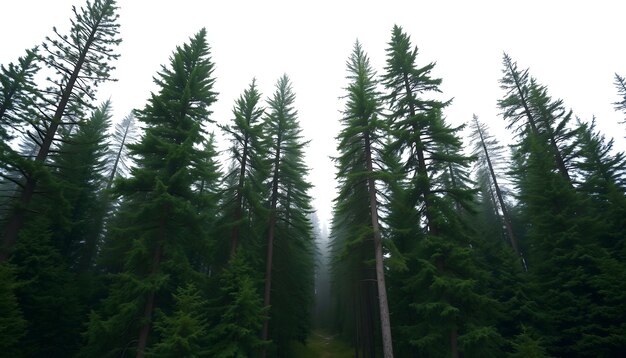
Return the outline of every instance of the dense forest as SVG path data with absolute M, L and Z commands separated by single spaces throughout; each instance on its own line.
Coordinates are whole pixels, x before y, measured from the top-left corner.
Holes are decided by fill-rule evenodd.
M 294 89 L 287 74 L 277 79 L 274 92 L 264 96 L 253 78 L 232 106 L 231 120 L 225 125 L 212 119 L 212 106 L 217 100 L 213 61 L 204 28 L 174 49 L 154 78 L 155 88 L 144 105 L 122 118 L 113 118 L 111 101 L 97 102 L 97 87 L 113 78 L 120 37 L 116 0 L 93 0 L 74 10 L 68 33 L 57 30 L 13 62 L 0 66 L 0 357 L 294 357 L 315 331 L 327 332 L 350 346 L 354 357 L 626 357 L 626 155 L 614 149 L 612 140 L 596 129 L 595 118 L 581 119 L 525 68 L 505 53 L 502 59 L 501 98 L 494 98 L 502 118 L 466 118 L 466 125 L 452 126 L 444 115 L 451 102 L 440 89 L 442 79 L 433 76 L 434 63 L 422 63 L 408 33 L 394 25 L 386 50 L 386 65 L 377 73 L 361 43 L 356 41 L 346 64 L 344 91 L 335 159 L 337 190 L 328 234 L 313 209 L 305 150 L 310 140 L 300 127 Z M 626 118 L 626 79 L 615 74 L 615 97 L 606 99 Z M 489 121 L 505 121 L 516 142 L 503 144 L 490 132 Z M 216 142 L 229 143 L 227 152 L 219 152 Z M 620 126 L 626 136 L 626 120 Z

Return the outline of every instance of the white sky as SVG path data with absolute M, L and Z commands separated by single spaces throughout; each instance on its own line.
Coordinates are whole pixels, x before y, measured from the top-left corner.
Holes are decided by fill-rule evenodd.
M 505 50 L 523 68 L 530 67 L 531 74 L 548 87 L 553 98 L 561 98 L 584 120 L 596 114 L 599 128 L 609 136 L 615 136 L 619 148 L 626 149 L 626 125 L 614 125 L 625 116 L 614 112 L 612 103 L 618 99 L 613 83 L 614 72 L 626 77 L 626 47 L 624 43 L 624 20 L 626 1 L 384 1 L 283 1 L 119 0 L 122 43 L 118 50 L 121 55 L 114 75 L 120 81 L 99 87 L 99 97 L 104 100 L 111 97 L 115 109 L 114 119 L 119 120 L 134 108 L 143 108 L 151 90 L 155 89 L 152 79 L 162 64 L 166 64 L 172 51 L 200 29 L 206 27 L 214 61 L 218 101 L 213 107 L 213 119 L 222 123 L 230 122 L 233 103 L 255 76 L 265 97 L 273 94 L 275 81 L 284 73 L 290 75 L 296 95 L 296 105 L 305 136 L 312 141 L 307 154 L 308 163 L 312 170 L 310 180 L 316 186 L 311 193 L 322 224 L 330 219 L 335 186 L 334 167 L 329 157 L 335 153 L 335 141 L 342 104 L 339 99 L 345 86 L 345 64 L 355 40 L 359 39 L 379 74 L 383 71 L 386 47 L 394 24 L 402 26 L 419 48 L 418 65 L 436 61 L 434 75 L 442 78 L 444 95 L 455 100 L 445 113 L 449 121 L 457 125 L 470 120 L 474 112 L 505 142 L 509 138 L 495 103 L 504 95 L 499 86 L 502 54 Z M 82 6 L 82 0 L 4 0 L 0 11 L 0 63 L 5 65 L 21 56 L 26 48 L 41 43 L 45 36 L 52 36 L 52 25 L 64 31 L 70 27 L 71 5 Z

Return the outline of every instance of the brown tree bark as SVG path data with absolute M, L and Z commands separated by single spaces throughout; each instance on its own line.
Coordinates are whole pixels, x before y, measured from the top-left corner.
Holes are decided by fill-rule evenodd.
M 383 357 L 388 358 L 393 357 L 393 353 L 391 329 L 384 272 L 384 266 L 381 237 L 379 224 L 375 182 L 373 174 L 372 150 L 369 135 L 369 133 L 365 133 L 365 152 L 366 166 L 368 173 L 368 185 L 370 208 L 371 223 L 373 232 L 376 276 L 381 325 L 382 338 L 383 342 Z

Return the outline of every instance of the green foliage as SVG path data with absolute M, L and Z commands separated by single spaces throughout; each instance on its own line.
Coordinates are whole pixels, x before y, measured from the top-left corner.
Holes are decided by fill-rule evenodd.
M 255 356 L 268 342 L 261 341 L 258 336 L 267 313 L 267 309 L 263 307 L 262 299 L 256 289 L 256 283 L 253 278 L 254 277 L 241 254 L 237 254 L 230 259 L 228 267 L 221 272 L 219 279 L 219 297 L 210 301 L 210 312 L 212 324 L 210 328 L 208 337 L 209 347 L 209 357 L 244 357 Z
M 154 347 L 147 352 L 147 356 L 152 357 L 209 357 L 208 352 L 208 343 L 207 341 L 208 325 L 205 313 L 207 302 L 202 298 L 200 293 L 196 287 L 191 283 L 184 287 L 179 287 L 174 295 L 174 311 L 168 316 L 161 311 L 154 323 L 155 329 L 162 338 Z
M 90 119 L 80 123 L 77 130 L 74 134 L 67 136 L 58 149 L 58 154 L 54 159 L 55 174 L 61 184 L 61 192 L 71 209 L 67 220 L 71 223 L 66 227 L 53 227 L 53 241 L 57 244 L 61 254 L 67 261 L 69 266 L 79 272 L 84 272 L 93 267 L 99 243 L 106 207 L 106 198 L 102 191 L 105 186 L 105 161 L 107 153 L 107 132 L 110 122 L 111 103 L 107 101 L 94 111 Z
M 156 301 L 166 311 L 169 302 L 159 300 L 154 297 L 168 297 L 179 285 L 190 282 L 202 287 L 205 278 L 206 260 L 209 256 L 210 238 L 203 221 L 206 217 L 198 213 L 198 205 L 204 201 L 206 193 L 200 193 L 197 186 L 204 181 L 216 179 L 215 173 L 208 173 L 207 169 L 216 169 L 207 156 L 215 153 L 210 144 L 203 149 L 198 147 L 204 140 L 202 128 L 210 113 L 207 107 L 215 101 L 212 73 L 213 68 L 206 39 L 206 32 L 203 28 L 186 44 L 177 48 L 171 58 L 169 67 L 164 66 L 155 81 L 160 91 L 152 94 L 144 109 L 137 112 L 137 117 L 145 125 L 145 133 L 140 142 L 128 146 L 137 163 L 128 179 L 121 178 L 116 181 L 116 192 L 126 200 L 112 223 L 106 249 L 117 254 L 117 263 L 112 264 L 122 271 L 114 276 L 110 291 L 101 311 L 92 315 L 87 337 L 89 341 L 82 355 L 118 354 L 128 349 L 133 350 L 133 345 L 146 343 L 136 337 L 140 330 L 149 331 Z M 206 183 L 207 187 L 214 188 L 214 183 Z M 131 331 L 124 327 L 135 327 Z
M 5 262 L 0 265 L 0 350 L 8 356 L 13 356 L 17 355 L 19 341 L 25 335 L 28 323 L 24 320 L 21 309 L 19 308 L 15 292 L 16 288 L 18 288 L 18 284 L 15 280 L 14 268 Z

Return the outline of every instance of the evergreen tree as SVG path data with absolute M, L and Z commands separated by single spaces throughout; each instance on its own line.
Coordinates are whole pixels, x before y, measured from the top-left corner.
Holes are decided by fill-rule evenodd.
M 73 135 L 66 137 L 58 149 L 58 154 L 54 159 L 53 164 L 56 170 L 56 175 L 62 186 L 61 192 L 70 207 L 68 228 L 52 227 L 53 241 L 57 244 L 61 254 L 67 261 L 68 265 L 78 272 L 85 272 L 94 266 L 106 208 L 105 198 L 102 191 L 105 187 L 105 169 L 107 150 L 107 131 L 110 124 L 111 102 L 106 101 L 94 111 L 90 119 L 80 123 L 77 130 Z
M 201 278 L 189 261 L 188 254 L 201 242 L 209 240 L 195 206 L 198 194 L 192 186 L 199 181 L 196 164 L 204 159 L 204 152 L 196 146 L 203 142 L 202 127 L 210 114 L 208 107 L 217 99 L 213 88 L 213 68 L 206 39 L 206 30 L 202 29 L 188 43 L 176 49 L 171 58 L 169 67 L 163 66 L 155 81 L 160 88 L 158 93 L 152 94 L 145 108 L 137 113 L 138 119 L 145 124 L 145 134 L 139 143 L 130 146 L 130 152 L 136 159 L 137 167 L 132 170 L 130 178 L 117 180 L 116 190 L 127 200 L 126 207 L 117 214 L 126 216 L 119 226 L 112 228 L 109 240 L 130 241 L 130 250 L 122 255 L 124 272 L 117 275 L 101 316 L 92 315 L 88 336 L 89 342 L 83 353 L 89 355 L 118 354 L 127 349 L 136 350 L 137 357 L 143 357 L 147 347 L 153 313 L 157 305 L 157 295 L 166 295 L 178 286 Z M 129 341 L 133 342 L 132 347 L 127 346 Z
M 521 196 L 526 205 L 525 215 L 530 227 L 528 235 L 531 249 L 529 257 L 533 294 L 539 308 L 537 329 L 544 339 L 549 353 L 560 356 L 620 356 L 624 351 L 624 286 L 622 278 L 624 268 L 599 243 L 599 239 L 606 234 L 606 228 L 586 199 L 569 186 L 567 180 L 553 170 L 553 162 L 544 155 L 548 143 L 543 139 L 531 138 L 526 178 L 523 182 Z
M 618 95 L 620 96 L 620 100 L 616 102 L 613 103 L 617 111 L 621 111 L 625 113 L 626 115 L 626 81 L 623 77 L 619 76 L 616 72 L 615 76 L 615 80 L 614 83 L 618 91 Z M 626 119 L 625 119 L 623 123 L 626 123 Z
M 119 57 L 114 52 L 114 48 L 121 40 L 117 38 L 118 28 L 115 0 L 95 0 L 92 4 L 89 0 L 85 7 L 78 10 L 74 8 L 74 17 L 69 35 L 62 35 L 54 28 L 56 39 L 47 38 L 42 47 L 46 54 L 41 56 L 43 63 L 57 74 L 56 78 L 52 79 L 51 87 L 45 91 L 48 95 L 37 103 L 38 111 L 44 124 L 38 127 L 41 140 L 39 149 L 35 158 L 34 168 L 29 168 L 17 202 L 4 227 L 3 234 L 3 248 L 0 252 L 0 261 L 5 261 L 17 240 L 19 232 L 23 225 L 28 207 L 35 192 L 42 166 L 48 156 L 60 126 L 77 121 L 82 114 L 81 108 L 87 105 L 94 97 L 94 86 L 109 79 L 112 68 L 110 62 Z
M 107 190 L 111 189 L 115 178 L 118 176 L 124 176 L 128 174 L 130 170 L 130 159 L 128 153 L 128 144 L 131 144 L 135 142 L 137 131 L 136 123 L 134 114 L 132 112 L 115 125 L 115 129 L 111 138 L 110 150 L 112 163 L 109 168 L 110 172 L 106 185 Z
M 498 175 L 496 174 L 504 159 L 503 147 L 499 145 L 497 139 L 488 133 L 487 126 L 479 121 L 477 116 L 473 115 L 472 130 L 471 137 L 474 143 L 474 149 L 473 153 L 478 159 L 476 165 L 479 172 L 484 173 L 484 185 L 487 190 L 490 191 L 489 195 L 493 202 L 493 206 L 497 215 L 501 217 L 501 221 L 506 231 L 505 231 L 511 246 L 517 255 L 524 257 L 519 247 L 518 240 L 514 232 L 511 218 L 509 214 L 508 206 L 504 199 L 503 189 L 497 179 Z
M 179 287 L 174 295 L 174 310 L 170 316 L 168 316 L 161 312 L 154 324 L 156 330 L 162 338 L 157 344 L 147 352 L 147 356 L 152 357 L 169 357 L 173 358 L 182 357 L 209 357 L 208 352 L 209 347 L 207 342 L 208 326 L 206 315 L 204 314 L 207 304 L 196 287 L 192 283 L 184 287 Z
M 503 76 L 500 81 L 502 89 L 506 91 L 505 98 L 497 102 L 503 113 L 504 119 L 509 121 L 507 128 L 512 129 L 520 136 L 520 143 L 523 147 L 524 139 L 531 133 L 536 136 L 543 133 L 543 137 L 549 144 L 547 150 L 554 158 L 556 169 L 572 184 L 569 165 L 573 148 L 571 140 L 576 133 L 567 127 L 572 117 L 572 112 L 565 110 L 562 100 L 553 100 L 548 96 L 546 87 L 539 85 L 534 78 L 529 77 L 528 69 L 524 70 L 519 70 L 516 63 L 505 53 L 503 59 Z
M 246 357 L 255 356 L 259 350 L 265 347 L 267 343 L 258 337 L 267 313 L 267 309 L 263 307 L 263 302 L 256 289 L 256 283 L 253 278 L 254 277 L 241 253 L 237 253 L 230 260 L 228 265 L 220 274 L 219 296 L 212 302 L 208 302 L 211 309 L 212 322 L 216 322 L 210 328 L 208 339 L 210 343 L 209 357 Z
M 26 55 L 19 58 L 17 64 L 10 63 L 8 67 L 0 66 L 0 125 L 0 142 L 3 146 L 2 151 L 9 149 L 4 147 L 17 133 L 21 133 L 24 125 L 28 123 L 29 116 L 33 113 L 29 108 L 32 104 L 34 99 L 36 99 L 37 91 L 34 81 L 34 77 L 40 68 L 37 59 L 37 47 L 26 51 Z
M 350 335 L 357 353 L 372 358 L 375 354 L 375 318 L 379 311 L 384 357 L 393 357 L 393 350 L 384 271 L 382 239 L 379 216 L 378 190 L 375 183 L 383 177 L 380 156 L 382 145 L 381 140 L 384 134 L 384 125 L 380 118 L 380 96 L 376 89 L 375 74 L 369 63 L 368 58 L 357 40 L 347 64 L 348 82 L 346 102 L 342 120 L 342 129 L 337 137 L 339 156 L 336 160 L 339 193 L 336 199 L 332 236 L 334 254 L 336 262 L 334 270 L 335 284 L 345 280 L 348 297 L 339 296 L 341 306 L 353 305 L 354 310 L 345 324 L 358 327 Z M 376 307 L 376 297 L 378 297 L 378 311 Z M 375 282 L 375 284 L 365 283 L 363 281 Z M 348 277 L 339 278 L 340 274 Z M 374 245 L 373 251 L 370 243 Z M 375 264 L 371 267 L 372 260 Z
M 485 273 L 480 269 L 472 252 L 475 243 L 458 209 L 471 207 L 473 191 L 457 183 L 453 187 L 450 173 L 467 166 L 469 159 L 460 152 L 461 143 L 457 135 L 459 129 L 448 126 L 440 113 L 447 103 L 422 97 L 431 92 L 439 92 L 440 79 L 431 78 L 430 73 L 434 67 L 433 63 L 420 68 L 416 65 L 417 49 L 412 49 L 409 36 L 395 25 L 387 53 L 387 64 L 383 82 L 387 90 L 386 99 L 390 109 L 389 116 L 392 140 L 388 148 L 401 162 L 402 171 L 408 175 L 406 201 L 419 208 L 420 218 L 415 224 L 424 223 L 425 236 L 414 245 L 411 255 L 416 262 L 408 263 L 409 269 L 403 278 L 397 278 L 404 283 L 406 297 L 400 297 L 414 310 L 415 318 L 399 328 L 400 338 L 399 347 L 413 345 L 421 355 L 451 355 L 456 358 L 461 353 L 484 356 L 498 355 L 501 339 L 499 333 L 491 326 L 494 322 L 489 312 L 497 309 L 497 302 L 485 294 L 485 287 L 481 283 Z
M 253 79 L 252 83 L 237 100 L 233 109 L 233 124 L 221 127 L 231 141 L 230 155 L 232 164 L 229 171 L 226 175 L 226 182 L 233 185 L 227 185 L 225 195 L 226 201 L 224 210 L 227 214 L 225 219 L 231 229 L 230 236 L 230 256 L 234 255 L 239 244 L 241 235 L 249 241 L 255 241 L 259 233 L 252 229 L 248 218 L 261 216 L 263 212 L 262 203 L 265 192 L 263 181 L 267 175 L 267 169 L 264 145 L 261 140 L 263 127 L 261 119 L 265 109 L 259 103 L 261 96 Z
M 298 340 L 304 342 L 309 333 L 313 293 L 313 234 L 309 215 L 312 211 L 308 190 L 312 187 L 305 179 L 309 173 L 305 163 L 304 148 L 308 143 L 302 137 L 296 110 L 292 107 L 295 97 L 288 77 L 285 75 L 278 80 L 275 93 L 268 101 L 268 111 L 264 120 L 265 124 L 264 136 L 272 161 L 270 186 L 271 190 L 266 262 L 266 276 L 264 291 L 264 304 L 269 307 L 269 318 L 264 324 L 264 329 L 272 339 L 278 356 L 283 356 L 287 347 L 291 340 Z
M 14 268 L 6 263 L 0 264 L 0 348 L 5 355 L 10 356 L 18 356 L 18 344 L 21 338 L 25 335 L 27 327 L 27 323 L 24 319 L 15 295 L 15 291 L 17 284 L 15 281 Z

